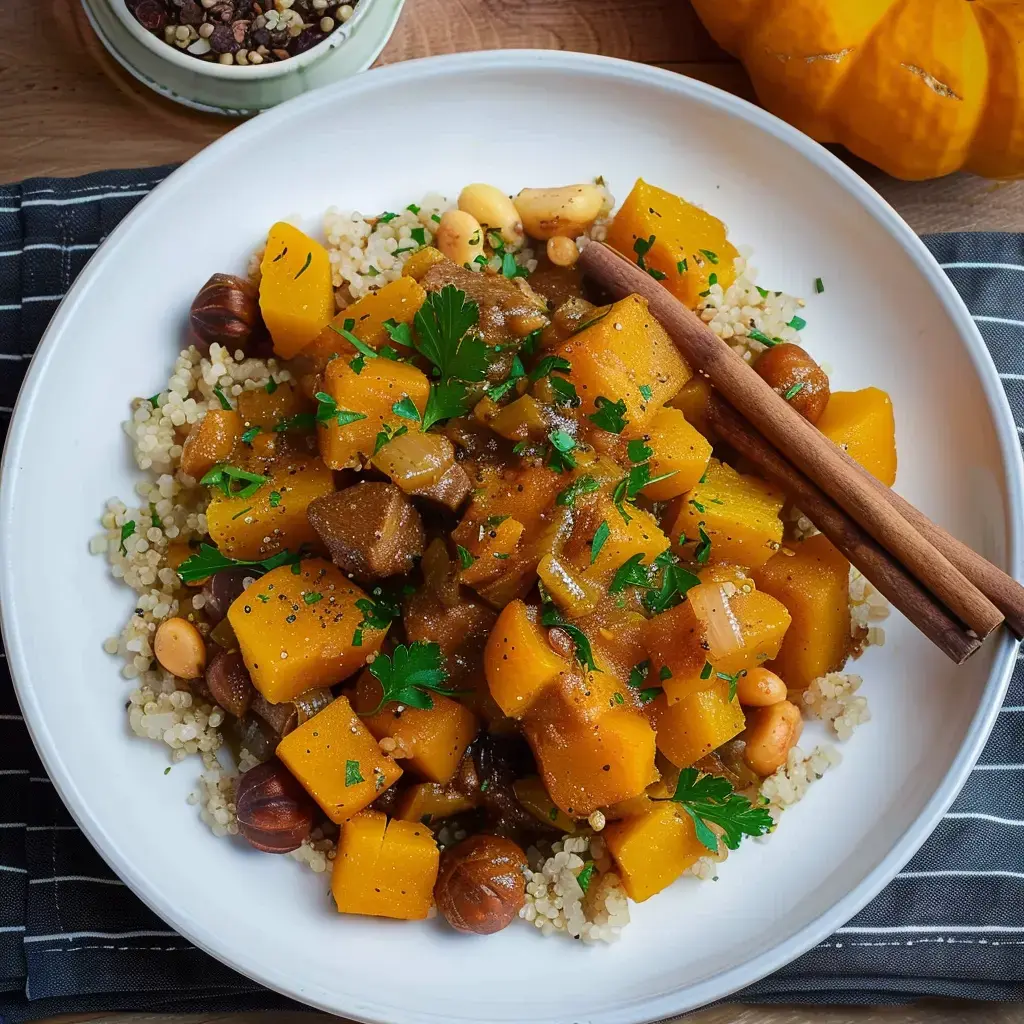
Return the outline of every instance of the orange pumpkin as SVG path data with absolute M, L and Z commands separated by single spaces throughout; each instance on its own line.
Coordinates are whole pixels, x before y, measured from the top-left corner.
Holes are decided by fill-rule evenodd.
M 838 143 L 896 177 L 918 181 L 962 170 L 992 177 L 1009 177 L 1024 174 L 1024 71 L 1020 42 L 1024 35 L 1024 6 L 1005 0 L 742 0 L 693 0 L 693 7 L 715 40 L 744 63 L 762 105 L 819 141 Z

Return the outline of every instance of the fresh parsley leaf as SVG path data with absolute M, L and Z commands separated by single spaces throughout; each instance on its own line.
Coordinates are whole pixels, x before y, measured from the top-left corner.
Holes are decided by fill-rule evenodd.
M 501 272 L 504 277 L 509 279 L 513 279 L 517 277 L 529 277 L 529 272 L 526 267 L 521 266 L 517 263 L 513 254 L 505 250 L 502 254 Z
M 663 665 L 659 671 L 659 678 L 662 682 L 666 681 L 672 677 L 672 673 L 668 666 L 669 665 Z
M 641 565 L 645 553 L 641 552 L 631 556 L 617 570 L 608 588 L 609 593 L 615 594 L 624 590 L 627 585 L 637 586 L 646 589 L 650 587 L 648 567 Z
M 352 331 L 356 322 L 352 319 L 347 319 L 341 328 L 332 321 L 328 326 L 334 331 L 343 337 L 355 348 L 360 355 L 366 358 L 377 358 L 378 354 L 376 350 L 357 337 Z
M 705 680 L 709 679 L 714 671 L 711 663 L 706 661 L 700 673 L 700 679 Z
M 406 396 L 392 405 L 392 411 L 397 415 L 404 419 L 419 423 L 421 417 L 419 411 L 410 397 Z
M 742 669 L 731 675 L 727 673 L 721 672 L 716 673 L 717 678 L 728 683 L 728 698 L 730 702 L 735 698 L 739 679 L 746 674 L 746 670 Z
M 573 408 L 579 406 L 581 402 L 574 384 L 570 381 L 562 377 L 552 375 L 549 379 L 550 386 L 555 395 L 555 404 Z
M 629 421 L 625 417 L 627 409 L 625 401 L 621 399 L 613 401 L 600 394 L 595 399 L 595 412 L 588 415 L 588 419 L 601 429 L 614 434 L 620 434 Z
M 719 258 L 717 254 L 711 251 L 704 249 L 700 249 L 699 251 L 711 264 L 716 265 L 719 263 Z
M 591 860 L 587 860 L 577 876 L 576 880 L 583 893 L 586 894 L 591 883 L 596 867 L 595 863 Z
M 714 775 L 700 775 L 697 768 L 682 769 L 672 800 L 692 817 L 698 839 L 711 852 L 718 851 L 718 837 L 708 824 L 716 825 L 723 830 L 722 840 L 729 849 L 737 849 L 744 835 L 759 836 L 768 833 L 773 827 L 772 817 L 766 808 L 753 806 L 749 800 L 735 792 L 728 780 Z
M 275 490 L 270 493 L 269 498 L 269 503 L 272 508 L 275 508 L 280 506 L 282 500 L 282 496 L 280 492 Z
M 200 484 L 221 490 L 226 497 L 233 498 L 247 498 L 253 495 L 261 486 L 269 481 L 269 477 L 226 464 L 220 464 L 215 466 L 201 478 Z M 236 488 L 235 483 L 242 483 L 240 487 Z
M 359 761 L 348 759 L 345 765 L 345 786 L 348 787 L 363 783 L 365 780 L 361 774 Z
M 318 592 L 308 591 L 303 594 L 303 599 L 306 605 L 310 605 L 318 602 L 322 599 L 323 595 Z
M 607 521 L 602 521 L 595 531 L 594 537 L 591 543 L 590 561 L 591 565 L 595 562 L 602 548 L 610 535 L 610 529 Z
M 223 569 L 238 567 L 252 567 L 253 576 L 258 576 L 282 565 L 291 564 L 297 569 L 302 553 L 282 551 L 266 559 L 250 561 L 233 559 L 224 555 L 211 545 L 202 543 L 198 552 L 187 559 L 178 567 L 177 573 L 182 582 L 186 584 L 203 580 Z
M 695 560 L 701 565 L 706 564 L 709 560 L 711 552 L 711 541 L 704 529 L 703 523 L 698 526 L 699 540 L 695 549 Z
M 655 241 L 655 235 L 651 234 L 648 238 L 637 238 L 634 243 L 633 250 L 637 257 L 637 266 L 644 270 L 648 270 L 644 259 L 653 246 Z
M 468 300 L 465 293 L 451 285 L 447 285 L 438 292 L 431 292 L 415 315 L 414 321 L 416 330 L 415 348 L 433 364 L 442 380 L 456 379 L 469 382 L 477 382 L 484 379 L 489 357 L 488 349 L 484 342 L 468 333 L 478 323 L 479 311 L 477 303 Z
M 798 331 L 803 330 L 807 323 L 805 319 L 795 314 L 787 326 Z
M 278 389 L 278 383 L 274 377 L 270 376 L 266 385 L 265 386 L 265 390 L 267 394 L 272 394 Z
M 430 710 L 433 706 L 431 692 L 447 695 L 453 692 L 444 685 L 448 676 L 438 644 L 419 641 L 408 646 L 398 645 L 390 656 L 379 652 L 369 667 L 369 672 L 380 682 L 383 691 L 381 701 L 372 714 L 388 703 L 397 703 L 423 710 Z
M 136 533 L 136 522 L 133 520 L 128 520 L 122 526 L 120 530 L 120 549 L 122 554 L 127 555 L 126 540 Z
M 386 211 L 380 215 L 377 219 L 379 223 L 387 223 L 396 218 L 399 214 L 392 212 L 388 212 Z
M 678 564 L 678 559 L 669 549 L 655 559 L 653 566 L 661 569 L 661 583 L 644 594 L 644 606 L 652 614 L 659 614 L 680 603 L 690 588 L 700 583 L 699 577 Z
M 409 429 L 403 425 L 396 429 L 385 423 L 376 436 L 373 451 L 371 454 L 371 458 L 377 454 L 390 441 L 407 433 Z
M 651 401 L 653 394 L 653 390 L 649 385 L 641 384 L 638 389 L 645 401 Z
M 405 209 L 414 214 L 419 214 L 421 207 L 414 203 L 410 203 Z
M 629 441 L 627 447 L 628 457 L 632 463 L 641 463 L 647 461 L 654 453 L 650 447 L 643 439 Z
M 232 521 L 236 520 L 240 518 L 248 513 L 252 511 L 252 505 L 248 507 L 243 509 L 236 513 L 231 517 Z
M 260 433 L 261 429 L 259 426 L 254 426 L 242 433 L 241 440 L 246 444 L 251 445 L 256 436 Z
M 156 504 L 150 501 L 149 506 L 149 511 L 152 526 L 159 528 L 163 525 L 161 520 L 157 513 Z
M 461 545 L 456 545 L 459 560 L 461 568 L 465 569 L 470 567 L 477 559 L 468 549 Z
M 425 229 L 422 227 L 416 227 L 410 230 L 410 237 L 421 247 L 427 244 L 426 240 Z M 436 222 L 440 222 L 440 218 L 436 214 L 431 217 Z
M 154 395 L 147 399 L 151 406 L 154 409 L 159 407 L 159 403 L 160 393 Z
M 605 319 L 609 314 L 610 310 L 606 310 L 606 311 L 595 317 L 583 323 L 574 330 L 572 336 L 577 335 Z
M 676 267 L 677 272 L 681 275 L 687 272 L 688 268 L 688 261 L 685 257 L 677 262 Z
M 544 626 L 560 628 L 569 635 L 574 644 L 577 661 L 591 671 L 601 671 L 594 660 L 591 646 L 589 640 L 580 628 L 565 621 L 553 604 L 546 604 L 543 609 L 541 622 Z
M 437 422 L 466 414 L 468 402 L 468 391 L 465 385 L 457 380 L 431 384 L 422 422 L 422 430 L 426 431 Z
M 487 395 L 493 402 L 499 402 L 511 390 L 516 386 L 517 382 L 525 376 L 525 370 L 522 361 L 517 353 L 513 358 L 508 377 L 501 383 L 489 389 Z
M 520 344 L 519 351 L 524 356 L 532 356 L 535 352 L 543 332 L 543 328 L 539 328 L 532 332 L 525 337 Z
M 770 293 L 765 289 L 760 286 L 755 285 L 756 289 L 761 297 L 763 299 L 768 297 Z
M 667 275 L 662 271 L 652 267 L 647 267 L 646 269 L 648 274 L 656 280 L 660 281 L 665 279 Z
M 801 381 L 792 385 L 784 392 L 783 396 L 787 401 L 791 400 L 806 387 L 806 381 Z
M 315 396 L 318 402 L 318 409 L 315 417 L 318 424 L 325 425 L 335 421 L 339 427 L 368 418 L 363 414 L 339 408 L 334 398 L 325 392 L 317 392 Z
M 571 363 L 563 357 L 552 355 L 548 355 L 543 357 L 529 373 L 529 380 L 534 383 L 555 372 L 568 373 L 572 370 Z
M 408 348 L 412 348 L 413 344 L 412 331 L 409 323 L 397 323 L 392 317 L 382 323 L 390 339 L 396 343 Z
M 554 429 L 547 434 L 551 447 L 546 464 L 559 472 L 566 472 L 576 467 L 576 461 L 571 453 L 577 446 L 575 439 L 565 431 L 560 429 Z
M 704 514 L 706 511 L 706 507 L 701 503 L 695 499 L 690 499 L 688 503 L 699 513 Z
M 822 294 L 825 290 L 822 278 L 818 277 L 814 281 L 815 292 L 818 294 Z
M 356 601 L 356 607 L 363 615 L 355 630 L 352 643 L 357 647 L 362 645 L 363 633 L 365 629 L 387 630 L 395 619 L 400 618 L 402 611 L 399 597 L 378 586 L 371 591 L 371 596 L 362 598 Z
M 645 660 L 633 666 L 627 681 L 629 687 L 637 691 L 638 698 L 642 704 L 648 703 L 656 698 L 661 691 L 661 687 L 647 687 L 645 683 L 651 666 L 649 660 Z
M 770 348 L 778 344 L 782 343 L 782 339 L 772 338 L 766 335 L 757 328 L 750 328 L 747 335 L 752 339 Z
M 217 398 L 223 410 L 232 410 L 232 406 L 219 385 L 213 388 L 213 393 Z
M 556 504 L 567 507 L 573 507 L 577 498 L 585 494 L 596 492 L 600 486 L 597 480 L 587 473 L 575 479 L 556 496 Z

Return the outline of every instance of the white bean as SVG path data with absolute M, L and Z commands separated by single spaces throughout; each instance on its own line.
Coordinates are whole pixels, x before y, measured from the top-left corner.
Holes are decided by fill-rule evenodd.
M 448 210 L 442 216 L 436 234 L 435 241 L 438 249 L 447 257 L 458 264 L 472 267 L 476 258 L 483 254 L 483 229 L 476 218 L 462 210 Z
M 458 208 L 474 217 L 486 230 L 499 232 L 505 248 L 516 250 L 522 246 L 524 239 L 523 226 L 516 208 L 511 199 L 499 189 L 494 186 L 483 183 L 474 183 L 465 187 L 459 195 Z
M 537 189 L 525 188 L 515 197 L 514 202 L 527 234 L 534 238 L 544 240 L 558 236 L 575 238 L 584 232 L 597 218 L 602 208 L 604 197 L 600 188 L 593 184 L 579 184 L 555 188 Z

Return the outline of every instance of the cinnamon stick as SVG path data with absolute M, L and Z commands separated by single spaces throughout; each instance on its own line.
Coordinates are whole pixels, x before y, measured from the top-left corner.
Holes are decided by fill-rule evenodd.
M 581 252 L 580 267 L 617 298 L 636 293 L 647 299 L 652 315 L 659 320 L 689 364 L 706 375 L 714 386 L 764 437 L 851 516 L 873 539 L 970 629 L 983 639 L 1004 620 L 997 607 L 879 493 L 856 464 L 772 389 L 751 366 L 710 330 L 696 315 L 639 267 L 606 245 L 592 242 Z
M 710 405 L 710 418 L 718 436 L 755 465 L 791 497 L 803 513 L 872 584 L 929 639 L 957 664 L 961 664 L 981 647 L 981 640 L 969 632 L 897 562 L 813 483 L 781 455 L 737 413 L 723 401 L 716 399 Z

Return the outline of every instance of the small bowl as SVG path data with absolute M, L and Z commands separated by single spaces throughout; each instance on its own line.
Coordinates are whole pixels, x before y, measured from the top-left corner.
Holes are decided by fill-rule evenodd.
M 316 88 L 353 75 L 370 66 L 389 40 L 405 0 L 358 0 L 353 16 L 312 48 L 286 60 L 254 66 L 223 65 L 215 61 L 204 61 L 187 54 L 142 27 L 129 10 L 124 0 L 82 0 L 83 7 L 98 37 L 114 58 L 136 79 L 167 98 L 196 109 L 233 116 L 251 115 Z

